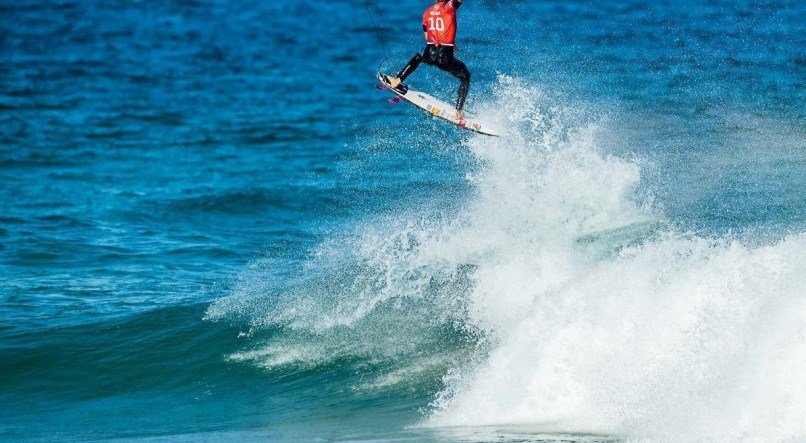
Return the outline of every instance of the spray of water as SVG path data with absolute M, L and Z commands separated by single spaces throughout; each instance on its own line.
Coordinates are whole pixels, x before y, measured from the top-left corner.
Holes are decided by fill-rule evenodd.
M 448 387 L 437 398 L 426 426 L 512 425 L 531 424 L 557 430 L 608 432 L 662 440 L 771 440 L 801 438 L 806 435 L 806 263 L 805 235 L 792 235 L 772 245 L 750 248 L 736 240 L 702 238 L 662 228 L 662 217 L 638 197 L 639 170 L 636 165 L 601 154 L 596 149 L 595 127 L 568 132 L 566 115 L 547 120 L 548 112 L 528 106 L 533 91 L 504 78 L 499 96 L 511 120 L 502 123 L 515 133 L 499 141 L 472 139 L 468 148 L 485 166 L 474 180 L 480 194 L 464 215 L 468 228 L 456 232 L 447 249 L 467 238 L 478 249 L 472 289 L 468 293 L 467 321 L 490 336 L 490 351 L 480 363 L 455 368 L 446 379 Z M 594 242 L 599 249 L 583 246 Z
M 260 300 L 264 289 L 251 277 L 243 279 L 233 296 L 211 305 L 210 318 L 250 312 L 253 324 L 296 330 L 306 338 L 273 344 L 261 352 L 234 355 L 234 359 L 262 358 L 272 364 L 337 354 L 383 355 L 410 363 L 374 382 L 384 386 L 415 372 L 414 367 L 450 368 L 422 426 L 528 425 L 552 431 L 615 433 L 645 440 L 782 440 L 806 437 L 806 234 L 793 234 L 768 245 L 750 246 L 731 238 L 707 238 L 675 231 L 640 189 L 640 168 L 636 163 L 602 153 L 596 146 L 600 131 L 564 107 L 555 106 L 536 89 L 502 76 L 493 101 L 480 114 L 507 132 L 503 138 L 472 137 L 465 145 L 476 166 L 466 177 L 473 191 L 459 211 L 443 217 L 405 216 L 361 226 L 351 235 L 324 242 L 307 269 L 314 281 L 295 293 Z M 464 338 L 445 345 L 446 327 Z M 437 367 L 426 363 L 446 354 Z M 458 345 L 472 354 L 450 352 Z

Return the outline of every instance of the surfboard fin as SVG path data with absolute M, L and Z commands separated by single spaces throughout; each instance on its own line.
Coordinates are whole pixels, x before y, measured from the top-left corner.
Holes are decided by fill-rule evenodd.
M 402 98 L 398 96 L 394 97 L 387 100 L 390 104 L 397 104 L 401 102 L 402 100 Z

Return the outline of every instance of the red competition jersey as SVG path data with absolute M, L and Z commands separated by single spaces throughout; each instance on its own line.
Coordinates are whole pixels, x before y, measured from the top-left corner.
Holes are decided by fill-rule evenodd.
M 451 46 L 455 45 L 456 31 L 456 18 L 455 16 L 458 5 L 454 5 L 454 0 L 449 0 L 445 2 L 437 2 L 426 10 L 423 15 L 423 28 L 426 34 L 426 39 L 428 44 Z

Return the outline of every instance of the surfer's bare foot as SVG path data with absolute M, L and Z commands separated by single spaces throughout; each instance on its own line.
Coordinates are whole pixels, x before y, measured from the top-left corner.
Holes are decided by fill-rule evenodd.
M 397 88 L 402 82 L 402 81 L 399 77 L 385 76 L 386 80 L 392 88 Z
M 463 120 L 465 117 L 462 111 L 460 110 L 454 110 L 454 118 L 457 120 Z

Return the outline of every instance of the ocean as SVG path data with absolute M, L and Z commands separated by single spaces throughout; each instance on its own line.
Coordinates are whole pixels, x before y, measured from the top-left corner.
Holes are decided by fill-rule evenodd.
M 0 6 L 0 441 L 580 441 L 801 441 L 806 436 L 806 3 L 794 0 L 592 1 L 467 0 L 459 12 L 458 56 L 473 75 L 467 108 L 503 130 L 500 139 L 473 134 L 434 119 L 374 88 L 377 68 L 394 73 L 422 46 L 421 14 L 430 1 L 341 0 L 329 2 L 213 0 L 18 0 Z M 408 81 L 411 86 L 452 102 L 458 81 L 424 64 Z

